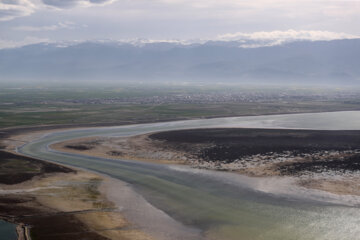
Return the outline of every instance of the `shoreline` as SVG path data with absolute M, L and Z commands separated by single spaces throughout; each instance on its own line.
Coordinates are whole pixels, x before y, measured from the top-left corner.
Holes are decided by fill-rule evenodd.
M 16 150 L 16 147 L 23 143 L 27 141 L 26 137 L 33 141 L 34 137 L 40 137 L 45 134 L 50 133 L 57 131 L 61 131 L 65 129 L 70 129 L 68 130 L 76 129 L 80 129 L 85 127 L 83 126 L 79 126 L 75 128 L 67 128 L 69 127 L 63 128 L 58 128 L 55 126 L 46 126 L 47 129 L 45 131 L 44 129 L 40 131 L 32 131 L 35 129 L 31 129 L 23 134 L 17 134 L 17 139 L 6 139 L 1 139 L 1 135 L 0 133 L 0 139 L 4 144 L 4 140 L 5 140 L 7 150 L 11 149 Z M 294 114 L 305 114 L 303 113 L 291 113 Z M 141 160 L 141 158 L 140 158 L 135 159 L 134 157 L 134 160 Z M 14 132 L 20 131 L 21 132 L 22 131 L 18 129 Z M 177 163 L 182 163 L 183 165 L 183 162 L 179 162 Z M 133 123 L 131 125 L 135 124 L 137 123 Z M 276 114 L 274 115 L 278 115 L 280 114 Z M 235 116 L 233 117 L 237 117 L 239 116 Z M 178 121 L 182 121 L 184 120 L 180 120 Z M 103 126 L 101 127 L 105 127 L 107 126 Z M 88 171 L 86 170 L 86 172 L 90 172 Z M 345 111 L 348 112 L 350 111 Z
M 173 145 L 165 140 L 154 139 L 152 136 L 168 133 L 166 132 L 153 133 L 127 137 L 90 137 L 70 140 L 63 142 L 53 144 L 48 147 L 56 151 L 93 156 L 111 159 L 124 159 L 154 163 L 167 164 L 187 165 L 194 168 L 226 171 L 245 175 L 251 177 L 276 177 L 289 176 L 295 179 L 297 185 L 303 187 L 311 189 L 315 189 L 339 195 L 355 195 L 360 196 L 360 192 L 358 188 L 358 184 L 360 177 L 356 172 L 357 166 L 356 159 L 354 163 L 343 161 L 336 164 L 340 165 L 346 163 L 349 169 L 335 168 L 331 170 L 337 160 L 335 159 L 350 159 L 354 156 L 358 156 L 360 152 L 359 148 L 352 150 L 341 150 L 334 146 L 333 150 L 326 149 L 308 153 L 302 153 L 298 156 L 288 151 L 277 153 L 254 153 L 234 162 L 206 160 L 198 154 L 203 151 L 208 152 L 217 145 L 205 143 L 195 143 L 177 142 Z M 352 141 L 353 135 L 356 137 L 356 131 L 346 130 L 348 131 L 332 131 L 298 130 L 271 130 L 269 131 L 305 132 L 344 134 L 344 132 L 349 135 L 349 141 Z M 311 172 L 312 164 L 317 169 L 317 164 L 322 167 L 316 172 Z M 223 151 L 220 144 L 220 149 L 212 154 L 218 154 Z M 190 132 L 202 131 L 197 129 L 187 130 Z M 232 131 L 230 128 L 224 131 Z
M 77 239 L 79 237 L 84 237 L 89 240 L 124 240 L 128 239 L 141 240 L 154 240 L 148 234 L 139 229 L 125 218 L 124 214 L 119 206 L 108 198 L 108 193 L 102 189 L 109 184 L 109 177 L 82 170 L 71 168 L 77 172 L 65 173 L 53 173 L 42 176 L 34 177 L 28 180 L 15 184 L 0 184 L 2 191 L 0 194 L 0 205 L 1 219 L 16 224 L 16 231 L 18 236 L 18 240 L 31 240 L 31 235 L 36 235 L 36 239 L 65 239 L 61 236 Z M 60 229 L 55 226 L 59 223 L 62 225 Z
M 18 179 L 13 177 L 9 177 L 10 181 L 0 170 L 0 218 L 8 222 L 16 225 L 16 233 L 19 240 L 31 240 L 31 235 L 35 235 L 38 240 L 49 239 L 63 239 L 62 235 L 70 237 L 75 234 L 74 239 L 82 236 L 89 240 L 116 240 L 120 239 L 149 240 L 154 240 L 150 236 L 137 228 L 131 223 L 124 218 L 123 214 L 113 202 L 109 201 L 107 193 L 101 190 L 108 181 L 108 177 L 86 171 L 73 168 L 65 167 L 63 165 L 32 158 L 9 151 L 0 151 L 2 158 L 1 164 L 4 165 L 4 159 L 8 159 L 12 161 L 16 161 L 17 166 L 12 166 L 12 170 L 19 171 L 25 167 L 34 167 L 34 170 L 39 165 L 47 171 L 39 173 L 34 172 L 31 176 L 24 179 Z M 58 222 L 62 223 L 62 229 L 55 227 Z M 57 171 L 58 169 L 70 169 L 63 173 Z M 53 225 L 48 226 L 48 222 L 53 222 Z
M 172 235 L 172 239 L 200 239 L 198 236 L 198 230 L 193 229 L 189 229 L 180 223 L 168 216 L 167 214 L 153 206 L 124 182 L 101 174 L 79 168 L 37 159 L 39 161 L 69 168 L 77 171 L 95 175 L 102 178 L 102 182 L 98 189 L 98 190 L 105 199 L 115 205 L 117 210 L 115 212 L 120 215 L 120 222 L 127 223 L 125 227 L 114 226 L 105 231 L 109 233 L 119 231 L 123 231 L 124 236 L 120 236 L 119 234 L 114 234 L 117 236 L 106 238 L 113 240 L 127 239 L 138 240 L 154 240 L 153 236 L 155 236 L 160 240 L 168 240 L 167 235 Z M 3 150 L 21 157 L 28 157 L 20 153 L 16 152 L 17 148 L 29 139 L 33 140 L 52 132 L 53 134 L 54 130 L 43 130 L 41 131 L 29 132 L 24 134 L 12 135 L 11 140 L 5 138 L 2 142 L 5 148 Z M 19 227 L 19 240 L 21 240 L 24 235 L 30 236 L 29 232 L 29 228 L 23 228 L 27 225 L 22 222 L 14 222 Z M 113 189 L 117 186 L 121 186 L 121 190 L 126 192 L 126 197 L 119 197 L 119 194 L 112 194 L 110 190 L 104 190 L 108 188 Z M 139 207 L 148 213 L 148 218 L 146 222 L 138 220 L 143 219 L 143 215 L 138 209 L 134 209 L 132 205 L 134 201 L 137 202 L 137 208 Z M 123 212 L 124 208 L 123 203 L 127 203 L 127 208 L 131 209 L 136 214 L 129 214 L 129 211 Z M 80 220 L 89 227 L 94 228 L 91 225 L 97 225 L 95 221 L 90 222 L 89 226 L 85 219 Z M 146 223 L 151 222 L 154 229 L 148 227 Z M 38 179 L 32 179 L 28 181 L 38 182 Z M 119 193 L 119 188 L 112 192 Z M 162 228 L 163 232 L 155 231 Z M 2 196 L 0 192 L 0 201 Z M 0 190 L 2 187 L 0 183 Z M 109 226 L 113 225 L 111 222 Z M 32 240 L 30 239 L 23 239 L 26 240 Z M 182 237 L 187 236 L 186 238 Z

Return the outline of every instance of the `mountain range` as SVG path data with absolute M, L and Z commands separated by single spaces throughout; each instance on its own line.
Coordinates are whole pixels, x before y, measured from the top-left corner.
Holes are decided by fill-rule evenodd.
M 237 41 L 210 41 L 202 43 L 183 44 L 176 42 L 159 42 L 139 44 L 120 42 L 84 42 L 68 45 L 52 43 L 43 43 L 14 48 L 0 50 L 0 81 L 22 80 L 29 81 L 33 80 L 54 81 L 84 81 L 88 80 L 105 81 L 180 81 L 189 82 L 193 81 L 250 83 L 261 84 L 321 84 L 360 85 L 360 39 L 348 39 L 346 40 L 318 41 L 298 41 L 272 46 L 245 48 Z

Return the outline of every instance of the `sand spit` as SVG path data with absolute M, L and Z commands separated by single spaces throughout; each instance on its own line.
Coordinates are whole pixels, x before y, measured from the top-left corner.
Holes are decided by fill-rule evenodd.
M 60 151 L 114 159 L 125 159 L 170 164 L 183 164 L 196 168 L 234 172 L 253 177 L 292 177 L 299 186 L 342 195 L 355 195 L 360 196 L 360 176 L 358 160 L 360 155 L 357 133 L 345 132 L 334 133 L 320 132 L 320 137 L 315 130 L 307 137 L 308 132 L 296 132 L 296 130 L 287 130 L 285 139 L 280 139 L 279 144 L 271 143 L 277 151 L 270 150 L 263 152 L 261 145 L 257 146 L 260 151 L 255 148 L 244 148 L 249 154 L 240 155 L 238 149 L 243 146 L 238 147 L 234 145 L 227 147 L 227 142 L 220 142 L 215 139 L 211 141 L 194 140 L 198 136 L 176 136 L 184 139 L 175 141 L 171 131 L 163 133 L 147 134 L 129 137 L 93 137 L 76 139 L 51 145 L 53 149 Z M 344 147 L 336 142 L 338 138 L 351 142 L 354 146 L 348 147 L 347 142 L 343 143 Z M 248 140 L 242 135 L 245 140 L 245 145 L 257 145 L 256 140 L 252 139 Z M 272 132 L 277 130 L 264 130 L 267 138 L 271 137 Z M 296 137 L 300 138 L 292 145 L 287 143 Z M 312 138 L 316 140 L 313 148 L 311 144 Z M 195 130 L 183 130 L 192 134 Z M 286 147 L 279 145 L 283 141 Z M 182 131 L 172 131 L 177 134 Z M 255 133 L 245 133 L 251 135 Z M 224 159 L 224 155 L 229 157 Z
M 56 240 L 85 238 L 89 240 L 130 239 L 149 240 L 153 239 L 125 219 L 121 211 L 98 190 L 103 183 L 104 179 L 96 174 L 78 171 L 75 173 L 63 173 L 53 174 L 42 177 L 37 177 L 19 184 L 0 186 L 0 187 L 8 189 L 0 194 L 0 211 L 2 216 L 5 220 L 19 224 L 18 227 L 19 239 L 29 239 L 26 235 L 36 236 L 36 239 L 47 239 L 51 238 Z
M 136 160 L 149 162 L 169 164 L 189 164 L 189 159 L 185 156 L 184 152 L 178 152 L 172 149 L 163 148 L 160 142 L 150 140 L 147 134 L 131 137 L 110 138 L 108 137 L 91 137 L 71 140 L 53 144 L 50 147 L 55 150 L 73 153 L 90 155 L 93 156 L 115 159 L 123 158 L 124 159 Z
M 30 235 L 39 240 L 46 239 L 60 240 L 77 239 L 98 240 L 150 240 L 154 239 L 126 219 L 114 203 L 108 200 L 105 193 L 100 191 L 106 177 L 80 170 L 73 170 L 56 164 L 44 162 L 40 160 L 17 155 L 16 148 L 27 142 L 41 137 L 54 131 L 50 129 L 36 132 L 29 132 L 6 136 L 6 140 L 2 138 L 0 144 L 5 151 L 0 151 L 2 168 L 3 172 L 0 172 L 0 191 L 0 215 L 2 219 L 17 224 L 18 240 L 30 240 Z M 118 194 L 121 194 L 121 189 L 118 189 Z M 22 174 L 23 169 L 27 171 Z

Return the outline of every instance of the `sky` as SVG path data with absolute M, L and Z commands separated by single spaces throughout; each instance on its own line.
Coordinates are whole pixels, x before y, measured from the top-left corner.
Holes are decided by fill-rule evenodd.
M 349 38 L 358 38 L 360 34 L 360 0 L 0 0 L 0 48 L 14 47 L 41 42 L 74 42 L 103 40 L 126 41 L 141 39 L 149 41 L 171 41 L 230 40 L 248 39 L 261 40 L 271 40 L 271 44 L 293 39 L 318 40 L 327 40 Z

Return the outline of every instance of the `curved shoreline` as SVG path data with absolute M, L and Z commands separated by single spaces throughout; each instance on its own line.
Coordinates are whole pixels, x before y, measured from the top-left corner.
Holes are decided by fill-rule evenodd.
M 333 183 L 340 189 L 334 188 L 334 185 L 329 185 L 327 189 L 313 185 L 309 186 L 309 182 L 304 178 L 299 178 L 292 176 L 273 176 L 269 175 L 265 176 L 257 176 L 246 174 L 242 172 L 224 170 L 220 170 L 209 169 L 205 167 L 193 166 L 179 162 L 171 163 L 171 161 L 158 161 L 151 159 L 147 159 L 135 157 L 130 157 L 125 160 L 129 162 L 138 161 L 147 164 L 157 164 L 164 165 L 169 168 L 176 171 L 185 172 L 201 173 L 212 178 L 218 178 L 221 182 L 225 178 L 227 182 L 235 185 L 239 184 L 250 189 L 268 194 L 272 194 L 304 201 L 313 201 L 321 203 L 328 203 L 349 206 L 360 206 L 360 195 L 354 192 L 342 192 L 343 183 L 347 184 L 346 180 L 344 183 L 342 181 Z M 50 151 L 56 153 L 69 154 L 69 156 L 82 156 L 86 155 L 92 158 L 107 159 L 115 161 L 124 161 L 114 157 L 108 157 L 104 154 L 87 154 L 83 152 L 67 151 L 60 147 L 52 148 L 54 146 L 49 146 Z M 323 181 L 328 184 L 328 179 Z M 358 178 L 354 182 L 358 183 Z M 61 144 L 62 143 L 57 143 L 54 145 Z
M 166 213 L 158 209 L 152 205 L 132 189 L 128 184 L 124 182 L 106 175 L 82 168 L 71 166 L 69 168 L 79 171 L 84 171 L 95 174 L 102 177 L 103 181 L 99 189 L 102 195 L 105 196 L 108 201 L 112 202 L 121 213 L 135 229 L 139 228 L 142 230 L 135 230 L 139 233 L 137 233 L 129 239 L 140 239 L 153 240 L 153 238 L 161 240 L 168 240 L 169 236 L 173 239 L 186 239 L 190 240 L 195 239 L 202 239 L 200 231 L 192 228 L 187 227 L 168 216 Z M 31 240 L 25 236 L 30 236 L 28 227 L 24 228 L 24 223 L 18 223 L 19 235 L 19 240 Z M 35 141 L 52 132 L 53 131 L 34 133 L 30 132 L 19 138 L 29 137 Z M 52 164 L 69 167 L 68 165 L 57 163 L 50 161 L 39 159 L 39 161 L 48 162 Z M 141 232 L 143 232 L 150 237 L 144 237 L 138 238 Z M 20 145 L 15 150 L 23 144 L 23 140 L 16 140 L 15 142 Z M 147 213 L 146 219 L 144 217 L 143 212 Z M 118 186 L 120 186 L 121 192 L 119 192 Z M 16 153 L 22 156 L 22 153 Z M 123 194 L 125 190 L 126 194 Z
M 48 174 L 38 178 L 36 177 L 21 183 L 9 186 L 1 185 L 1 189 L 5 187 L 9 190 L 4 190 L 0 193 L 1 211 L 7 208 L 6 202 L 11 203 L 15 198 L 15 202 L 22 202 L 24 198 L 27 205 L 18 204 L 9 206 L 10 210 L 1 218 L 17 225 L 16 229 L 17 231 L 18 240 L 31 240 L 30 233 L 34 227 L 38 239 L 50 239 L 46 236 L 53 226 L 55 229 L 53 233 L 60 236 L 63 234 L 72 239 L 76 239 L 76 235 L 82 236 L 90 240 L 117 240 L 121 239 L 146 240 L 155 240 L 131 222 L 124 218 L 124 214 L 119 206 L 108 198 L 108 192 L 103 191 L 104 186 L 109 185 L 110 177 L 73 168 L 76 173 L 64 174 Z M 60 229 L 56 227 L 57 222 L 62 223 L 62 232 L 56 232 Z M 47 226 L 46 221 L 54 222 L 52 226 Z M 46 229 L 44 237 L 41 233 L 42 230 L 38 228 Z M 100 183 L 93 186 L 93 181 Z M 119 186 L 120 180 L 115 183 Z M 39 185 L 47 187 L 35 187 Z
M 52 151 L 57 151 L 61 153 L 70 153 L 95 157 L 114 159 L 126 159 L 151 163 L 187 165 L 196 168 L 226 171 L 243 174 L 253 177 L 277 177 L 294 176 L 298 185 L 309 188 L 321 190 L 342 195 L 360 195 L 359 190 L 355 187 L 358 180 L 352 172 L 357 170 L 357 159 L 351 161 L 351 157 L 359 158 L 360 145 L 352 142 L 359 142 L 358 131 L 344 131 L 286 130 L 232 129 L 201 129 L 183 130 L 146 134 L 127 137 L 88 137 L 69 140 L 52 144 L 48 148 Z M 270 143 L 263 145 L 261 137 L 253 138 L 257 133 L 266 138 L 271 137 L 273 148 L 270 147 Z M 231 141 L 217 137 L 210 131 L 223 132 L 220 136 L 232 135 Z M 246 149 L 240 152 L 236 149 L 245 147 L 243 142 L 235 143 L 239 138 L 246 142 Z M 318 168 L 312 172 L 312 165 Z M 204 134 L 209 137 L 204 142 Z M 338 138 L 342 138 L 342 142 L 336 142 Z M 327 172 L 321 177 L 319 172 Z M 264 152 L 264 148 L 268 148 L 268 152 Z M 228 154 L 229 159 L 222 155 Z M 163 136 L 158 140 L 156 136 Z M 326 139 L 319 142 L 319 138 Z M 207 155 L 210 150 L 212 155 Z M 334 162 L 338 162 L 338 168 Z M 351 150 L 349 144 L 353 145 Z M 340 161 L 335 159 L 345 159 Z M 294 140 L 298 141 L 291 144 Z M 225 144 L 227 148 L 223 149 Z M 237 132 L 238 138 L 235 137 Z
M 111 133 L 111 131 L 108 132 Z

